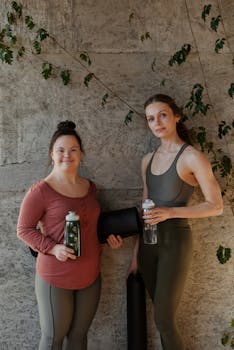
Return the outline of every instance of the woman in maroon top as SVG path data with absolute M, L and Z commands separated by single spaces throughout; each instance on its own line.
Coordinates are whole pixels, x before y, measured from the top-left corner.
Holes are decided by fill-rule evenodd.
M 100 296 L 101 281 L 100 274 L 100 263 L 101 247 L 97 237 L 97 223 L 100 211 L 100 207 L 96 197 L 96 188 L 94 184 L 84 177 L 79 176 L 78 171 L 83 150 L 81 140 L 75 129 L 76 125 L 70 121 L 60 122 L 50 142 L 49 153 L 53 167 L 52 171 L 45 179 L 38 182 L 31 187 L 23 199 L 18 220 L 17 231 L 18 237 L 38 253 L 36 271 L 35 287 L 39 310 L 42 336 L 40 341 L 39 350 L 61 350 L 66 337 L 66 350 L 87 350 L 87 333 L 97 309 Z M 76 257 L 73 250 L 63 245 L 65 218 L 69 211 L 74 211 L 80 216 L 81 236 L 81 256 Z M 111 235 L 108 239 L 109 245 L 113 248 L 119 248 L 122 243 L 121 237 Z M 40 230 L 36 230 L 39 223 Z

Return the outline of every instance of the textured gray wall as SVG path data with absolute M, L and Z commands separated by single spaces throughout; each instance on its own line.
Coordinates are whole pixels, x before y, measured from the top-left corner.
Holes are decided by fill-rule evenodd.
M 84 143 L 86 153 L 82 165 L 82 172 L 96 182 L 103 208 L 113 209 L 139 205 L 141 196 L 140 162 L 142 155 L 152 149 L 155 143 L 148 131 L 143 118 L 134 116 L 134 122 L 127 127 L 122 123 L 129 109 L 115 97 L 111 99 L 103 110 L 100 105 L 102 96 L 107 92 L 97 82 L 92 81 L 88 90 L 81 81 L 86 74 L 74 60 L 57 47 L 48 42 L 45 46 L 44 57 L 58 65 L 63 64 L 72 70 L 72 83 L 65 88 L 59 80 L 54 79 L 46 81 L 40 76 L 40 61 L 28 53 L 27 59 L 12 66 L 0 65 L 1 110 L 0 119 L 0 316 L 0 350 L 37 350 L 40 333 L 34 289 L 34 261 L 27 249 L 16 237 L 16 223 L 20 204 L 26 190 L 35 181 L 46 175 L 48 141 L 58 121 L 70 118 L 76 122 Z M 133 1 L 115 0 L 21 0 L 36 23 L 45 28 L 76 58 L 83 49 L 89 52 L 93 63 L 90 69 L 119 95 L 142 113 L 144 100 L 153 93 L 160 92 L 171 94 L 182 104 L 189 98 L 192 87 L 196 82 L 204 85 L 204 75 L 214 110 L 210 110 L 207 117 L 194 120 L 194 124 L 205 123 L 219 146 L 227 151 L 225 143 L 217 140 L 215 113 L 219 120 L 233 120 L 234 100 L 228 96 L 227 90 L 233 80 L 233 67 L 231 63 L 234 49 L 233 0 L 210 1 L 213 7 L 212 17 L 219 14 L 218 3 L 221 8 L 229 44 L 217 55 L 214 51 L 214 42 L 218 37 L 225 36 L 224 27 L 220 25 L 218 34 L 213 33 L 200 17 L 205 1 L 159 0 Z M 178 313 L 179 324 L 189 350 L 214 350 L 223 349 L 219 339 L 233 317 L 233 261 L 221 266 L 216 259 L 216 249 L 220 244 L 233 247 L 233 216 L 229 205 L 226 201 L 224 213 L 221 217 L 191 221 L 194 235 L 194 257 L 183 298 Z M 103 287 L 101 300 L 98 311 L 89 333 L 89 350 L 122 350 L 127 348 L 126 317 L 126 295 L 125 278 L 133 243 L 130 237 L 120 251 L 113 251 L 104 247 L 102 263 Z M 167 61 L 173 53 L 185 43 L 192 43 L 192 54 L 184 65 L 170 68 Z M 158 334 L 153 323 L 150 302 L 147 298 L 149 349 L 160 349 Z M 129 24 L 128 17 L 134 8 L 142 18 L 142 23 L 136 20 Z M 10 1 L 1 0 L 0 9 L 1 17 L 5 18 Z M 139 38 L 146 29 L 150 32 L 152 39 L 142 43 Z M 227 138 L 230 155 L 234 156 L 233 134 Z M 202 200 L 198 190 L 192 201 Z M 155 73 L 150 68 L 155 56 L 156 60 Z M 160 86 L 161 79 L 166 79 L 165 86 Z

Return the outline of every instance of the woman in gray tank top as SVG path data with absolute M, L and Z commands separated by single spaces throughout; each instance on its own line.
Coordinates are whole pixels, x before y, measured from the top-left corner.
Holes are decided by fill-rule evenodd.
M 157 245 L 144 244 L 142 237 L 138 239 L 134 248 L 129 273 L 139 270 L 143 277 L 146 287 L 153 302 L 155 323 L 160 333 L 163 350 L 184 350 L 185 346 L 177 328 L 175 316 L 178 305 L 181 298 L 188 269 L 192 254 L 192 235 L 187 219 L 198 218 L 220 215 L 223 209 L 223 203 L 220 188 L 213 174 L 210 162 L 204 154 L 191 146 L 187 136 L 186 129 L 181 120 L 181 111 L 172 98 L 166 95 L 159 94 L 151 97 L 145 103 L 145 112 L 148 125 L 152 133 L 161 140 L 160 146 L 153 152 L 146 155 L 142 161 L 143 199 L 150 198 L 156 203 L 156 207 L 142 217 L 148 224 L 157 224 Z M 195 186 L 200 186 L 204 199 L 202 203 L 186 206 Z

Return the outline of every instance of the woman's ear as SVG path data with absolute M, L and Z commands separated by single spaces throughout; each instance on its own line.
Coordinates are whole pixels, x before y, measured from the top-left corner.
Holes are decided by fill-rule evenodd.
M 53 164 L 53 152 L 51 150 L 50 154 L 51 164 Z

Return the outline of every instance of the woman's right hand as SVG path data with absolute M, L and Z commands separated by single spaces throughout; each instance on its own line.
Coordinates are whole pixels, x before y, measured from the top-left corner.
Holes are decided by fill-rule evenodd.
M 64 244 L 56 244 L 48 253 L 48 254 L 53 255 L 60 261 L 64 262 L 68 260 L 66 259 L 70 259 L 75 260 L 76 258 L 76 256 L 74 254 L 74 250 L 65 246 Z

